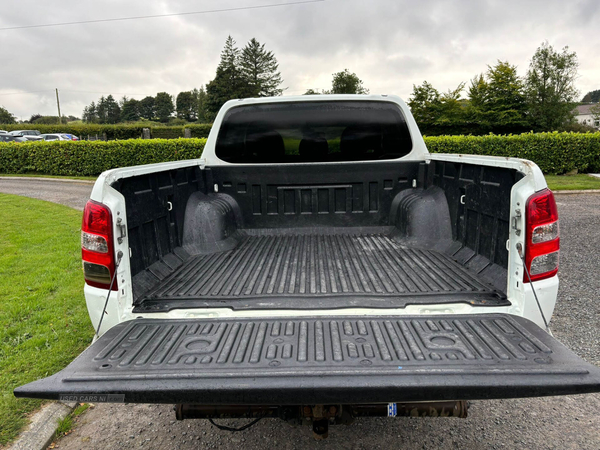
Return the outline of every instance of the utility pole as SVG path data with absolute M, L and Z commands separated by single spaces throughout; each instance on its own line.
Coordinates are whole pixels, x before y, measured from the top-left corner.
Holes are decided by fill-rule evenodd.
M 62 119 L 60 109 L 59 97 L 58 90 L 56 87 L 56 96 L 58 112 L 59 119 L 59 123 L 62 124 Z

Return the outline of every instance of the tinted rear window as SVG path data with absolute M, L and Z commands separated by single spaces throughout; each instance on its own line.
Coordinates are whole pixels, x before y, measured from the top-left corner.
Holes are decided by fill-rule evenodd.
M 405 120 L 398 106 L 394 103 L 371 101 L 323 101 L 311 102 L 279 103 L 241 106 L 230 109 L 225 116 L 216 142 L 216 155 L 222 160 L 233 163 L 280 163 L 346 161 L 364 161 L 399 158 L 408 154 L 413 147 Z

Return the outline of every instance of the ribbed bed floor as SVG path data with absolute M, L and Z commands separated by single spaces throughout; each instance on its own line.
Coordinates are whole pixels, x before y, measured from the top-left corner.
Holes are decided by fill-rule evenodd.
M 232 299 L 301 296 L 321 297 L 332 296 L 358 296 L 381 297 L 417 296 L 430 294 L 493 294 L 494 289 L 445 255 L 432 251 L 403 247 L 381 233 L 368 235 L 286 235 L 248 236 L 233 250 L 215 254 L 196 256 L 187 261 L 156 288 L 145 296 L 145 300 L 166 299 Z

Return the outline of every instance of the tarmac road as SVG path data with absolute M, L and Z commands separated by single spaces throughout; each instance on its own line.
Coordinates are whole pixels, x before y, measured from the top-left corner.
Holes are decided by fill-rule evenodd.
M 214 448 L 241 446 L 248 449 L 263 448 L 383 448 L 424 449 L 450 448 L 469 449 L 600 449 L 600 393 L 590 395 L 472 402 L 468 419 L 422 418 L 362 419 L 349 426 L 331 426 L 328 440 L 315 442 L 309 427 L 292 427 L 275 419 L 265 419 L 246 431 L 235 433 L 219 430 L 207 421 L 197 420 L 177 422 L 171 405 L 98 404 L 77 419 L 73 431 L 53 444 L 53 448 L 68 449 L 181 449 Z M 594 194 L 556 196 L 561 220 L 561 259 L 559 300 L 551 325 L 555 336 L 586 360 L 600 366 L 600 256 L 600 195 Z M 31 181 L 24 182 L 0 180 L 0 191 L 20 194 L 71 205 L 81 210 L 92 186 L 74 186 L 68 183 Z M 231 426 L 241 426 L 248 421 L 224 420 L 219 423 Z
M 94 183 L 83 181 L 66 181 L 58 179 L 44 179 L 25 177 L 21 178 L 17 177 L 0 177 L 0 193 L 14 194 L 59 203 L 83 211 L 85 204 L 89 198 Z

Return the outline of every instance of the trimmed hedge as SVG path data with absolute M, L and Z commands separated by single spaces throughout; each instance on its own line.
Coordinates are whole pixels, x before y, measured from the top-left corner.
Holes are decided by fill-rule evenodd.
M 87 136 L 101 136 L 105 132 L 109 140 L 137 139 L 142 137 L 142 132 L 143 128 L 150 128 L 152 137 L 156 138 L 171 139 L 184 137 L 184 128 L 190 128 L 192 138 L 207 138 L 213 124 L 191 124 L 183 126 L 157 126 L 137 124 L 133 125 L 123 124 L 112 125 L 104 124 L 56 124 L 52 125 L 44 124 L 8 124 L 6 125 L 0 125 L 0 129 L 8 131 L 27 129 L 34 129 L 38 130 L 42 133 L 66 133 L 73 134 L 87 139 Z
M 62 141 L 15 143 L 0 143 L 0 173 L 20 173 L 35 172 L 51 175 L 82 176 L 93 176 L 112 168 L 197 158 L 201 156 L 206 139 L 155 139 L 149 140 L 135 139 L 115 141 Z M 533 160 L 546 174 L 562 174 L 576 169 L 580 172 L 600 172 L 600 132 L 596 133 L 548 133 L 499 136 L 494 135 L 480 136 L 452 136 L 426 137 L 425 142 L 430 152 L 445 153 L 457 153 L 481 155 L 515 157 Z
M 107 170 L 114 168 L 155 163 L 200 158 L 207 139 L 179 139 L 173 140 L 155 139 L 151 140 L 135 139 L 118 141 L 56 141 L 20 143 L 11 142 L 7 143 L 0 143 L 0 173 L 13 174 L 35 172 L 50 175 L 77 176 L 95 176 Z
M 456 153 L 480 155 L 514 157 L 531 160 L 537 164 L 545 174 L 563 174 L 576 169 L 580 172 L 600 172 L 600 132 L 592 133 L 554 133 L 526 133 L 517 135 L 455 136 L 447 136 L 425 137 L 425 142 L 430 152 L 435 153 Z

